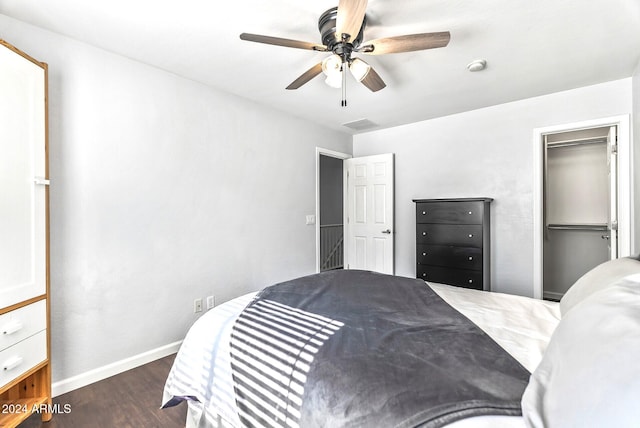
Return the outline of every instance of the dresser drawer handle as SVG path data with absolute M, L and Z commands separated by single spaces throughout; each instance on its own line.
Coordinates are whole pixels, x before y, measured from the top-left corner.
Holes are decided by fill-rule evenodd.
M 427 254 L 428 253 L 424 252 L 423 251 L 422 256 L 426 256 Z
M 471 280 L 470 278 L 468 281 L 469 284 L 472 284 L 473 282 L 472 278 Z
M 472 261 L 473 259 L 473 257 L 471 256 L 467 258 L 469 259 L 467 260 Z
M 425 277 L 426 277 L 426 273 L 423 273 L 422 276 Z
M 468 237 L 471 238 L 473 237 L 473 234 L 469 234 Z
M 2 330 L 4 335 L 10 335 L 17 332 L 23 328 L 23 324 L 21 321 L 17 320 L 12 320 L 3 326 Z
M 16 356 L 4 362 L 3 366 L 3 370 L 7 371 L 11 370 L 19 366 L 23 362 L 23 358 L 20 356 Z
M 472 211 L 470 211 L 469 210 L 468 215 L 472 215 Z
M 425 236 L 427 235 L 427 232 L 422 232 L 422 235 Z
M 422 215 L 426 215 L 426 211 L 422 211 Z

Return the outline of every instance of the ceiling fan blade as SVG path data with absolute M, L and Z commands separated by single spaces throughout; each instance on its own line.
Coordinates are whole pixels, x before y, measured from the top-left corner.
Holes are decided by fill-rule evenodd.
M 367 6 L 367 0 L 339 0 L 336 21 L 336 34 L 339 38 L 345 34 L 349 36 L 349 40 L 355 39 L 360 31 L 364 20 Z
M 368 72 L 365 76 L 360 82 L 373 92 L 376 92 L 386 87 L 386 84 L 373 68 L 370 68 Z
M 282 38 L 261 35 L 246 33 L 240 34 L 240 39 L 247 41 L 255 42 L 286 47 L 318 51 L 328 51 L 326 46 L 315 43 L 301 41 Z
M 318 75 L 322 72 L 322 63 L 318 63 L 312 67 L 295 80 L 288 86 L 285 88 L 288 90 L 292 90 L 297 89 Z
M 408 52 L 442 47 L 447 46 L 450 40 L 450 32 L 436 32 L 434 33 L 423 33 L 376 39 L 364 43 L 356 50 L 359 52 L 374 55 Z

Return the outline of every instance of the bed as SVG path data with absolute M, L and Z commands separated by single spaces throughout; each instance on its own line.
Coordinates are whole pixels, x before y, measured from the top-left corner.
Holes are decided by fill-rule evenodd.
M 162 407 L 188 402 L 187 427 L 346 427 L 359 426 L 479 428 L 497 427 L 637 426 L 640 416 L 634 405 L 640 394 L 640 291 L 640 260 L 625 257 L 600 265 L 577 281 L 560 303 L 480 291 L 363 271 L 330 271 L 285 282 L 231 300 L 206 313 L 190 328 L 177 355 L 163 391 Z

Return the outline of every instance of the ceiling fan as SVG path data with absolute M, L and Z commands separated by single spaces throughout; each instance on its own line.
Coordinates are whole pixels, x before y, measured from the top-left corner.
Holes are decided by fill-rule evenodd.
M 247 41 L 322 52 L 331 52 L 331 55 L 309 69 L 290 84 L 286 89 L 291 90 L 297 89 L 323 72 L 326 76 L 326 83 L 333 87 L 342 88 L 343 94 L 342 105 L 346 107 L 346 70 L 349 69 L 352 75 L 374 93 L 386 87 L 385 83 L 372 67 L 360 58 L 352 57 L 354 53 L 373 55 L 408 52 L 443 47 L 449 43 L 450 32 L 423 33 L 375 39 L 363 43 L 363 34 L 366 24 L 366 16 L 367 0 L 339 0 L 338 6 L 328 10 L 320 16 L 318 26 L 322 39 L 322 44 L 247 33 L 240 34 L 240 39 Z

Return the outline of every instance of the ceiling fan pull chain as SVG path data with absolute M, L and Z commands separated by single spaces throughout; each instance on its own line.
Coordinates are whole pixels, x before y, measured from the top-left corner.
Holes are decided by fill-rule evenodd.
M 342 100 L 341 104 L 342 108 L 347 106 L 346 93 L 346 62 L 343 62 L 342 65 Z

